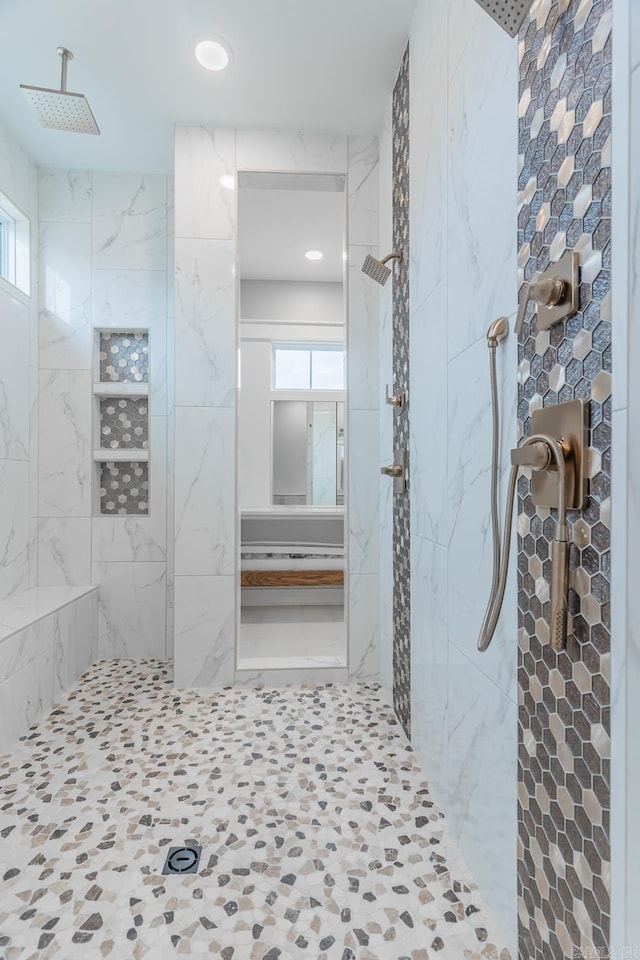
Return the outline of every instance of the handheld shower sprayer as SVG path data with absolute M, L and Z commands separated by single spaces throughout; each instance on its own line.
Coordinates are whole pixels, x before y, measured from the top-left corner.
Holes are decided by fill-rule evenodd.
M 551 546 L 550 641 L 554 649 L 562 650 L 566 643 L 568 619 L 569 545 L 566 511 L 568 506 L 576 508 L 582 506 L 585 495 L 585 460 L 587 443 L 585 405 L 580 399 L 535 412 L 532 419 L 533 434 L 511 451 L 511 468 L 501 543 L 498 513 L 499 451 L 500 440 L 496 361 L 497 345 L 508 333 L 508 321 L 502 317 L 492 323 L 487 333 L 487 343 L 490 353 L 490 360 L 493 432 L 491 482 L 491 513 L 493 552 L 493 570 L 490 594 L 478 641 L 478 651 L 486 652 L 494 636 L 503 603 L 507 580 L 516 487 L 519 470 L 525 466 L 533 471 L 533 499 L 538 505 L 557 506 L 557 519 L 555 533 Z

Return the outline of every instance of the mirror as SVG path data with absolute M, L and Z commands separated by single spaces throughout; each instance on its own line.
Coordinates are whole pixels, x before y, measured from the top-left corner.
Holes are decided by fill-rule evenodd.
M 240 276 L 238 438 L 238 496 L 241 535 L 240 540 L 241 602 L 237 668 L 253 670 L 346 666 L 346 630 L 344 613 L 345 539 L 346 308 L 344 291 L 345 205 L 343 176 L 248 173 L 239 174 L 238 245 Z

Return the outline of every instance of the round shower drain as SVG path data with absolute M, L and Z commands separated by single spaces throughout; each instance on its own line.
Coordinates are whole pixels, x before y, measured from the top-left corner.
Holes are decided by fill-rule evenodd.
M 198 867 L 201 854 L 201 847 L 183 847 L 171 847 L 167 855 L 163 871 L 163 875 L 174 874 L 191 874 L 197 872 Z

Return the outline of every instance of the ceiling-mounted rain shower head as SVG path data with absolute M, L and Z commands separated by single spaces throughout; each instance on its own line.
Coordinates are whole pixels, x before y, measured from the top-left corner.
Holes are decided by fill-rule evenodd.
M 83 94 L 67 92 L 67 63 L 74 55 L 64 47 L 58 47 L 57 52 L 62 57 L 61 90 L 37 87 L 21 84 L 22 91 L 37 111 L 42 126 L 52 129 L 89 134 L 99 135 L 100 131 L 87 100 Z
M 533 0 L 475 0 L 511 37 L 516 37 L 532 4 Z
M 395 259 L 402 260 L 402 254 L 395 253 L 391 253 L 381 261 L 368 254 L 362 266 L 362 271 L 381 285 L 385 285 L 391 273 L 391 269 L 384 265 L 389 261 Z

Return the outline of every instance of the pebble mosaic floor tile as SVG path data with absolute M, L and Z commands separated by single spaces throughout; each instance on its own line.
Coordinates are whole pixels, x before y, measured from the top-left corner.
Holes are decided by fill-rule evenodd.
M 460 960 L 511 960 L 507 950 L 494 943 L 478 892 L 459 858 L 404 733 L 373 687 L 311 686 L 251 690 L 183 691 L 173 688 L 168 663 L 114 660 L 97 663 L 75 686 L 61 703 L 0 761 L 0 956 L 4 958 L 160 958 L 190 955 L 239 960 L 428 960 L 433 957 Z M 198 874 L 161 875 L 169 848 L 202 845 Z

